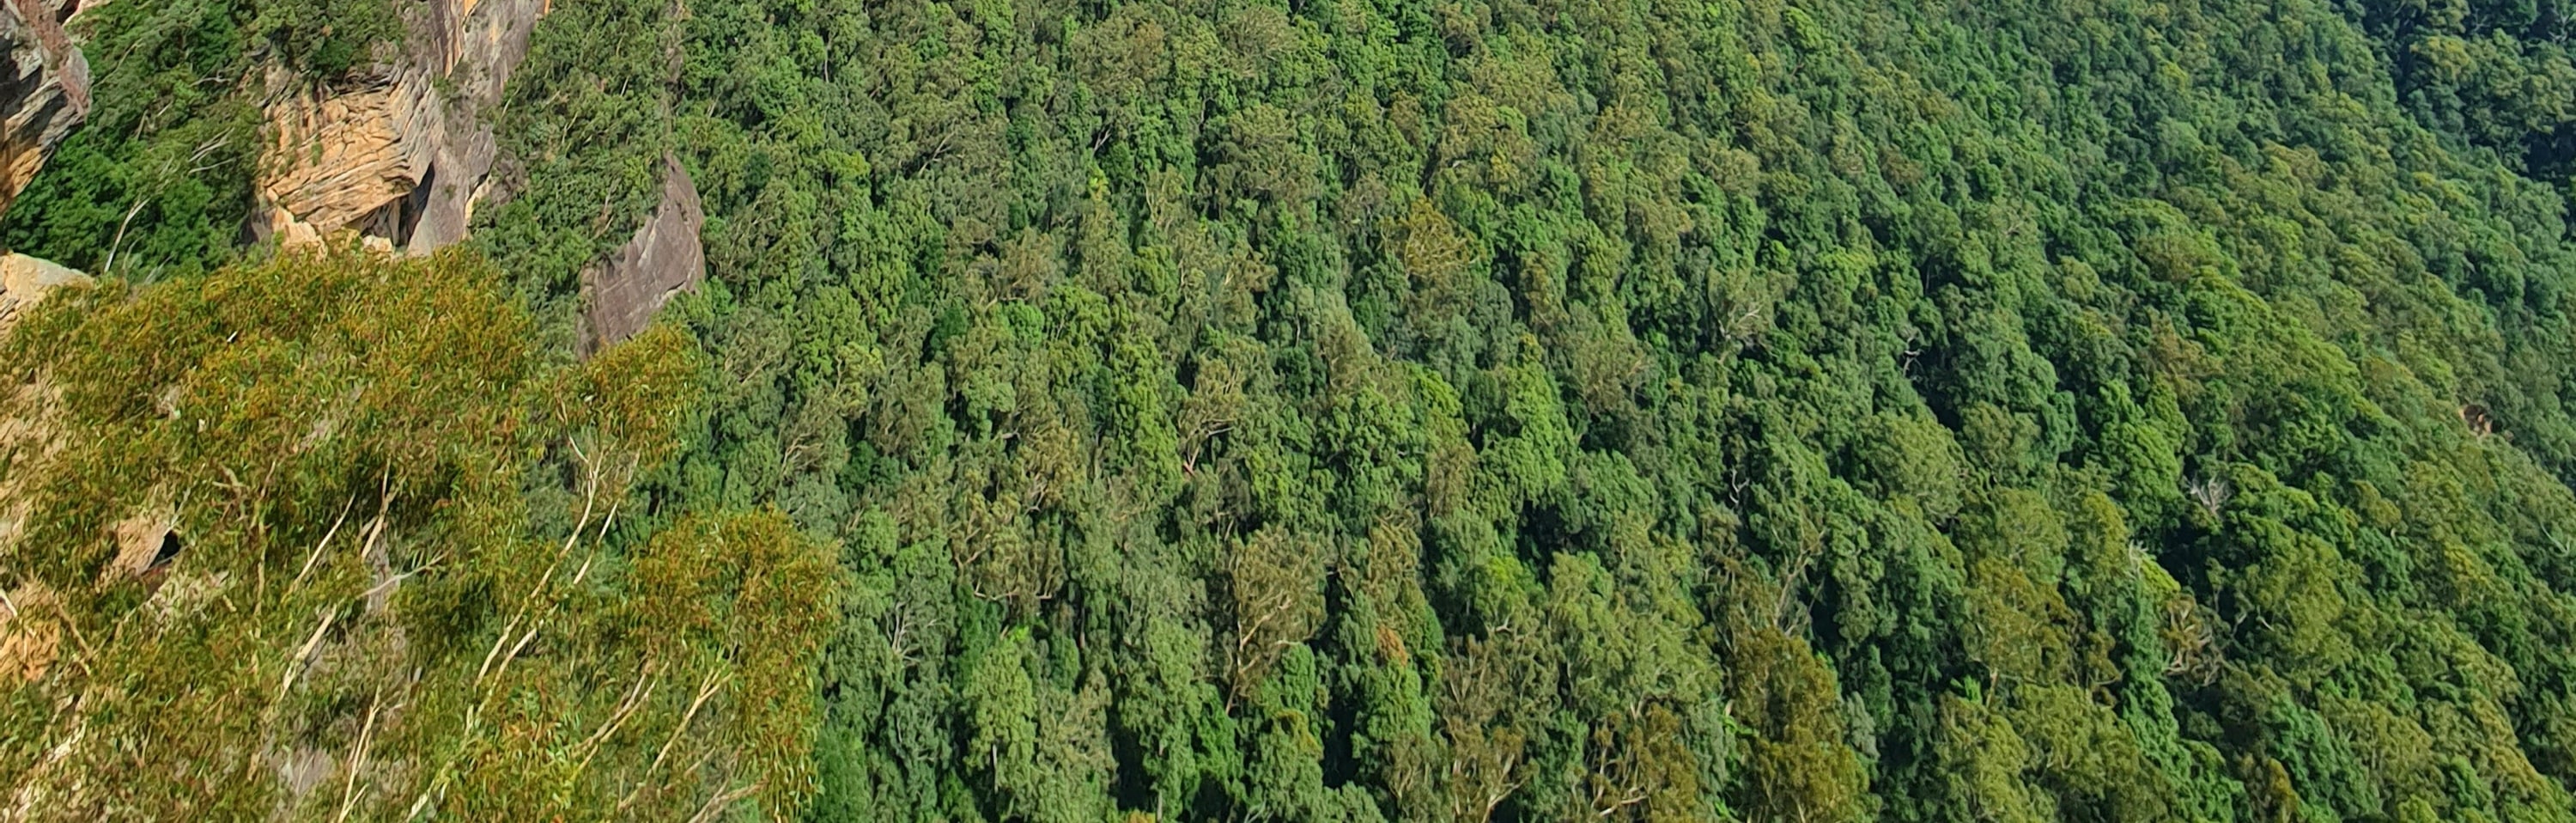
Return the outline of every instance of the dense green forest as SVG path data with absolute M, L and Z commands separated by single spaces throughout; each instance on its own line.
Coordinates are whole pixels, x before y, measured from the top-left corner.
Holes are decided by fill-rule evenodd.
M 97 807 L 238 815 L 439 814 L 544 819 L 709 814 L 825 820 L 2522 821 L 2576 818 L 2576 250 L 2566 219 L 2576 188 L 2576 7 L 2563 0 L 738 0 L 561 0 L 539 26 L 496 124 L 512 181 L 460 251 L 411 263 L 245 247 L 259 116 L 250 77 L 278 65 L 327 83 L 401 30 L 384 0 L 114 2 L 84 16 L 101 106 L 0 225 L 0 244 L 111 277 L 93 294 L 49 302 L 0 350 L 21 403 L 50 391 L 92 445 L 21 480 L 47 496 L 0 582 L 47 581 L 99 653 L 18 686 L 0 719 L 0 778 L 117 768 L 135 795 Z M 709 280 L 638 341 L 574 364 L 580 273 L 634 232 L 673 154 L 704 193 Z M 197 506 L 172 573 L 265 581 L 180 640 L 139 627 L 133 586 L 89 585 L 112 555 L 106 504 L 151 471 L 235 508 Z M 420 697 L 384 750 L 409 766 L 309 796 L 278 778 L 225 784 L 195 766 L 366 738 L 386 688 Z M 288 700 L 317 611 L 408 634 Z M 395 560 L 335 554 L 312 590 L 283 586 L 355 500 L 408 536 Z M 349 445 L 263 455 L 364 396 Z M 508 683 L 479 672 L 544 609 L 548 639 Z M 208 429 L 133 387 L 180 386 L 245 423 Z M 161 706 L 65 728 L 75 694 Z M 45 759 L 81 733 L 135 741 L 88 764 Z M 224 626 L 255 626 L 257 654 L 230 658 Z M 390 569 L 425 580 L 367 602 Z

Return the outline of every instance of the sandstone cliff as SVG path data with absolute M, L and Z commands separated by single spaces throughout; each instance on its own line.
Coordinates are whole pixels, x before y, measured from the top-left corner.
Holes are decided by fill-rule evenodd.
M 274 163 L 260 183 L 260 195 L 293 221 L 279 224 L 288 245 L 299 245 L 331 231 L 354 224 L 405 198 L 428 173 L 435 154 L 441 107 L 428 83 L 387 78 L 380 86 L 323 98 L 299 94 L 268 107 Z
M 0 0 L 0 46 L 5 48 L 5 59 L 0 59 L 0 211 L 4 211 L 40 169 L 53 148 L 86 117 L 91 107 L 89 70 L 85 58 L 65 32 L 62 24 L 79 9 L 76 0 Z
M 354 89 L 290 94 L 267 108 L 274 138 L 261 178 L 260 193 L 273 210 L 264 228 L 289 245 L 306 244 L 345 227 L 383 238 L 413 253 L 423 253 L 462 240 L 497 151 L 489 114 L 499 105 L 505 82 L 525 56 L 533 27 L 549 8 L 549 0 L 429 0 L 412 15 L 401 58 Z

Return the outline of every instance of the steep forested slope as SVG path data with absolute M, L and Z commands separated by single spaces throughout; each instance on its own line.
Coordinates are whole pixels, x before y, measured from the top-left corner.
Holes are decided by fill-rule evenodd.
M 10 577 L 0 640 L 0 775 L 10 820 L 515 817 L 531 812 L 672 819 L 731 804 L 792 811 L 806 794 L 815 708 L 809 679 L 840 587 L 827 550 L 772 511 L 635 512 L 619 504 L 636 475 L 667 459 L 697 386 L 691 343 L 669 329 L 639 338 L 576 367 L 548 363 L 490 268 L 458 253 L 399 263 L 342 249 L 331 259 L 305 253 L 134 291 L 120 284 L 56 290 L 0 342 L 11 383 L 0 403 L 0 535 Z
M 2569 196 L 2567 10 L 2556 3 L 1555 0 L 561 2 L 538 28 L 498 121 L 508 184 L 478 211 L 472 241 L 534 315 L 527 335 L 569 354 L 584 270 L 625 241 L 658 193 L 666 153 L 693 176 L 707 213 L 709 281 L 665 312 L 705 352 L 699 410 L 624 503 L 650 520 L 599 538 L 603 557 L 647 556 L 662 525 L 689 513 L 778 509 L 809 539 L 835 545 L 850 581 L 820 658 L 810 784 L 771 789 L 811 819 L 2539 820 L 2576 818 L 2576 272 L 2565 216 Z M 0 228 L 21 249 L 86 265 L 119 241 L 136 250 L 109 275 L 182 276 L 239 253 L 213 240 L 247 206 L 248 184 L 201 174 L 131 215 L 114 176 L 41 179 Z M 166 70 L 101 75 L 197 112 L 186 82 L 116 80 L 262 57 L 331 72 L 341 41 L 260 9 L 292 3 L 176 4 L 240 27 L 210 51 L 162 30 L 136 52 Z M 132 171 L 228 114 L 106 108 L 63 157 Z M 104 42 L 160 19 L 119 3 L 98 18 Z M 614 708 L 631 681 L 614 665 L 579 682 Z M 510 629 L 463 626 L 482 649 Z

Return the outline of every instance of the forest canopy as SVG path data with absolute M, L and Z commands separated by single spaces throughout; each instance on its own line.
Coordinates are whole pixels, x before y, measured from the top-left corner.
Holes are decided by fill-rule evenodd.
M 109 278 L 28 318 L 0 349 L 18 407 L 75 435 L 59 453 L 1 442 L 0 503 L 32 501 L 0 585 L 49 591 L 71 645 L 40 675 L 0 681 L 0 783 L 54 786 L 117 768 L 131 795 L 74 808 L 258 817 L 414 808 L 473 818 L 733 815 L 814 820 L 2572 820 L 2576 805 L 2576 474 L 2575 7 L 2558 0 L 1899 0 L 781 0 L 556 2 L 493 119 L 508 176 L 461 249 L 418 260 L 284 254 L 244 243 L 259 101 L 209 77 L 346 72 L 399 25 L 312 28 L 313 14 L 400 21 L 382 0 L 115 2 L 78 22 L 100 48 L 99 111 L 0 224 L 0 243 Z M 646 220 L 669 155 L 704 197 L 706 281 L 635 342 L 573 362 L 584 275 Z M 119 517 L 167 504 L 185 541 L 155 590 L 112 571 Z M 61 707 L 108 684 L 152 711 L 88 715 Z M 231 592 L 188 623 L 152 622 L 188 591 Z

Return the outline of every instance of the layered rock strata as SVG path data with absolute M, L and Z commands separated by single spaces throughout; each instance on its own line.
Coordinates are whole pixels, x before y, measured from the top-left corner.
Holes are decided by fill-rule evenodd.
M 345 227 L 386 240 L 412 253 L 424 253 L 463 240 L 497 153 L 490 115 L 501 102 L 504 86 L 526 54 L 533 27 L 549 8 L 547 0 L 430 0 L 408 21 L 409 31 L 399 62 L 378 71 L 355 88 L 328 92 L 306 90 L 285 96 L 267 109 L 273 136 L 259 191 L 272 210 L 260 228 L 291 246 L 309 244 Z
M 92 106 L 89 68 L 82 52 L 72 43 L 63 25 L 80 7 L 76 0 L 0 0 L 0 49 L 5 49 L 5 57 L 0 57 L 0 212 L 4 212 L 40 169 L 55 146 L 86 118 Z

